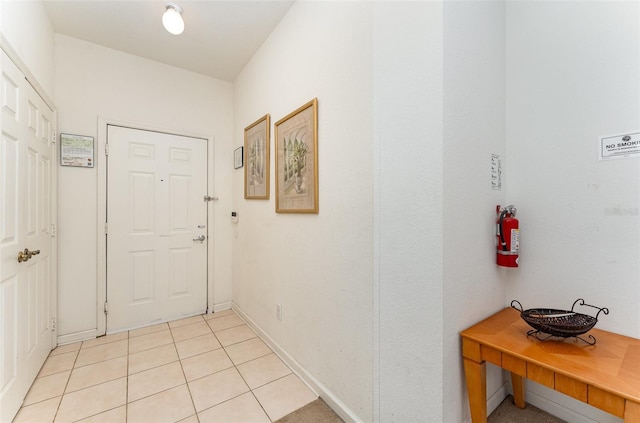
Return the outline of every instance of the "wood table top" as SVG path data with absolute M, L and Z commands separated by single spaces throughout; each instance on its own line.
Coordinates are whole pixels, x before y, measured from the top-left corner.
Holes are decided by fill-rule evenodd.
M 561 374 L 616 394 L 624 398 L 640 403 L 640 339 L 633 338 L 594 328 L 583 336 L 593 335 L 598 342 L 592 346 L 574 338 L 560 338 L 554 337 L 546 341 L 542 341 L 532 336 L 527 336 L 527 332 L 532 329 L 520 316 L 520 312 L 512 308 L 508 307 L 460 333 L 462 337 L 510 355 L 541 366 Z

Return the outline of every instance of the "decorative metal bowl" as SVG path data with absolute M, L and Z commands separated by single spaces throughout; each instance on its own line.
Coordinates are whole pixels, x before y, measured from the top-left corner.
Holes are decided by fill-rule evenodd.
M 589 334 L 590 342 L 579 336 L 587 332 L 593 328 L 597 322 L 600 313 L 609 314 L 609 309 L 586 304 L 583 299 L 578 299 L 573 304 L 571 310 L 562 310 L 546 308 L 541 308 L 524 310 L 520 302 L 516 300 L 511 301 L 511 307 L 519 311 L 522 319 L 535 329 L 527 332 L 527 336 L 534 336 L 539 339 L 545 340 L 552 336 L 567 338 L 570 337 L 575 337 L 593 346 L 596 342 L 594 337 Z M 595 317 L 580 313 L 575 312 L 574 309 L 577 303 L 581 306 L 588 306 L 599 310 Z M 551 335 L 543 339 L 538 336 L 540 332 Z

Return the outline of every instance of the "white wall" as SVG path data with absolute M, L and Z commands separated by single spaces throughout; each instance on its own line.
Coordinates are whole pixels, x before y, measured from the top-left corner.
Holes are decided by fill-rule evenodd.
M 210 191 L 221 199 L 214 204 L 214 237 L 209 265 L 214 267 L 214 304 L 230 303 L 231 297 L 231 225 L 227 217 L 231 211 L 232 197 L 231 187 L 232 153 L 231 144 L 233 91 L 232 84 L 130 55 L 63 35 L 55 35 L 55 101 L 58 108 L 59 132 L 94 136 L 98 135 L 98 117 L 112 120 L 129 122 L 193 135 L 214 136 L 215 142 L 214 187 Z M 59 336 L 71 340 L 75 334 L 89 333 L 97 328 L 97 228 L 104 225 L 97 221 L 97 169 L 59 167 Z M 96 167 L 103 166 L 104 155 L 96 153 Z
M 376 360 L 374 393 L 376 418 L 385 422 L 443 422 L 443 238 L 443 147 L 443 5 L 439 2 L 375 2 L 373 25 L 374 110 L 373 114 L 375 167 L 374 186 L 374 258 L 375 307 L 374 312 L 374 339 Z
M 433 421 L 442 421 L 442 172 L 442 5 L 437 3 L 297 2 L 235 82 L 236 147 L 242 144 L 242 128 L 269 111 L 274 122 L 314 96 L 319 98 L 320 212 L 317 216 L 275 215 L 273 194 L 269 201 L 242 200 L 242 172 L 235 172 L 234 191 L 240 221 L 234 251 L 234 304 L 305 370 L 342 409 L 349 421 L 423 421 L 426 415 Z M 281 323 L 276 318 L 276 306 L 282 304 L 285 312 Z
M 1 0 L 0 5 L 0 32 L 23 62 L 49 97 L 53 97 L 53 67 L 54 49 L 53 44 L 54 32 L 51 24 L 40 1 L 17 1 Z
M 640 336 L 640 210 L 640 162 L 637 158 L 606 161 L 598 161 L 599 137 L 640 131 L 640 38 L 638 2 L 517 2 L 507 4 L 507 144 L 509 179 L 507 189 L 520 211 L 522 239 L 521 268 L 512 279 L 508 294 L 520 300 L 525 307 L 539 305 L 570 307 L 575 299 L 583 297 L 588 303 L 609 308 L 612 314 L 600 318 L 598 327 L 636 337 Z
M 598 161 L 599 137 L 640 131 L 640 3 L 636 2 L 506 2 L 506 106 L 507 195 L 518 207 L 521 226 L 521 250 L 520 269 L 512 274 L 507 284 L 507 299 L 517 298 L 526 309 L 541 306 L 568 308 L 578 298 L 584 298 L 588 304 L 610 308 L 610 315 L 601 314 L 596 327 L 635 337 L 640 337 L 640 162 L 639 158 L 608 161 Z M 598 421 L 609 421 L 609 415 L 602 416 L 573 402 L 567 406 Z M 549 404 L 563 403 L 566 397 L 550 392 L 541 394 Z M 573 414 L 565 418 L 573 421 L 588 421 Z M 580 308 L 591 315 L 597 310 Z
M 364 2 L 345 3 L 331 2 L 300 2 L 295 4 L 235 81 L 235 148 L 243 145 L 243 129 L 268 112 L 272 120 L 272 153 L 274 149 L 273 123 L 313 98 L 318 97 L 319 136 L 319 215 L 275 214 L 275 159 L 271 158 L 271 198 L 267 200 L 243 200 L 243 168 L 234 172 L 234 202 L 239 218 L 237 237 L 233 244 L 233 300 L 236 307 L 264 331 L 317 381 L 352 414 L 365 421 L 372 421 L 372 318 L 373 218 L 372 214 L 373 168 L 372 147 L 371 5 Z M 276 303 L 283 306 L 283 321 L 276 320 Z
M 491 183 L 491 154 L 497 154 L 506 162 L 505 151 L 505 27 L 504 1 L 462 1 L 444 3 L 444 213 L 442 224 L 444 235 L 444 358 L 443 362 L 444 386 L 445 415 L 444 421 L 457 422 L 469 420 L 469 409 L 460 354 L 461 346 L 459 332 L 505 307 L 505 287 L 510 275 L 519 270 L 498 268 L 495 263 L 495 206 L 510 200 L 505 189 L 493 190 Z M 501 369 L 489 364 L 487 370 L 489 413 L 501 402 L 506 393 Z M 503 172 L 502 177 L 508 179 L 511 175 Z

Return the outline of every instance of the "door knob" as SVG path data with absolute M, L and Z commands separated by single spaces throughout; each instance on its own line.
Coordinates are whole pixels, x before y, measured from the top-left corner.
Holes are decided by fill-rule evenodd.
M 40 254 L 40 250 L 37 250 L 31 251 L 26 248 L 24 250 L 19 252 L 18 255 L 18 261 L 19 263 L 28 261 L 32 256 Z
M 206 235 L 200 235 L 199 237 L 195 238 L 193 238 L 193 241 L 200 241 L 201 243 L 206 239 L 205 236 Z
M 28 249 L 23 250 L 25 251 L 20 251 L 18 254 L 18 263 L 25 262 L 30 258 Z

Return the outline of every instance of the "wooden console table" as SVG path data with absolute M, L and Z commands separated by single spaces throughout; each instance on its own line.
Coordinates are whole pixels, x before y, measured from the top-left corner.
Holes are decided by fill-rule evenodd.
M 520 317 L 520 313 L 513 308 L 506 308 L 479 323 L 461 332 L 463 360 L 472 419 L 472 423 L 483 423 L 487 421 L 486 395 L 486 361 L 511 372 L 515 404 L 520 408 L 525 408 L 525 391 L 524 378 L 529 379 L 624 419 L 624 423 L 640 423 L 640 340 L 596 329 L 587 332 L 597 339 L 596 345 L 591 346 L 573 338 L 552 338 L 546 341 L 541 341 L 533 337 L 527 337 L 527 332 L 530 328 Z

